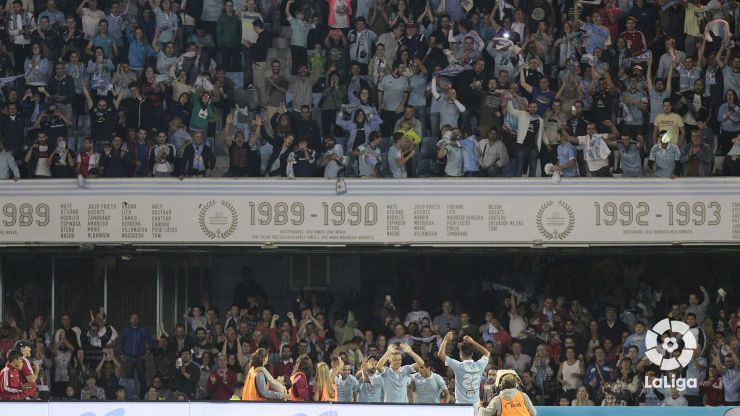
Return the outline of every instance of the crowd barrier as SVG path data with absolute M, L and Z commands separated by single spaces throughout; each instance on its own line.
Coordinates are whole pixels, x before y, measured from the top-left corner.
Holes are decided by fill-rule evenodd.
M 262 403 L 233 401 L 229 402 L 94 402 L 73 401 L 69 402 L 8 402 L 0 403 L 0 415 L 17 416 L 475 416 L 473 406 L 446 405 L 343 404 L 317 403 Z M 740 416 L 740 408 L 724 407 L 551 407 L 543 406 L 537 408 L 539 416 Z

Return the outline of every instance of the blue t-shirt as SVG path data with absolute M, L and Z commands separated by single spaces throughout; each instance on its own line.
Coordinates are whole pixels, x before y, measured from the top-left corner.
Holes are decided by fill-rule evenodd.
M 113 51 L 113 47 L 116 43 L 114 39 L 111 36 L 98 34 L 94 37 L 92 42 L 93 44 L 93 48 L 99 47 L 103 49 L 104 55 L 107 58 L 112 58 Z
M 620 167 L 625 177 L 635 177 L 642 176 L 642 162 L 639 149 L 635 143 L 631 143 L 626 146 L 622 142 L 618 142 L 618 150 L 620 154 Z
M 411 376 L 411 380 L 414 385 L 416 393 L 416 403 L 433 404 L 440 403 L 440 395 L 446 387 L 446 385 L 442 377 L 438 374 L 434 373 L 428 378 L 423 377 L 420 373 L 415 373 Z
M 487 365 L 489 360 L 487 356 L 483 356 L 478 361 L 468 360 L 461 362 L 446 356 L 445 365 L 453 370 L 455 377 L 455 395 L 456 403 L 461 404 L 476 404 L 479 400 L 479 389 L 484 370 Z
M 410 378 L 412 371 L 412 365 L 407 365 L 400 368 L 398 374 L 389 367 L 385 368 L 382 374 L 384 395 L 385 395 L 385 403 L 408 403 L 407 385 L 409 384 Z
M 576 150 L 574 146 L 570 143 L 562 143 L 558 145 L 557 151 L 558 163 L 561 167 L 565 165 L 571 160 L 576 159 Z M 574 177 L 578 176 L 576 165 L 573 166 L 573 167 L 565 169 L 561 172 L 561 176 L 566 177 Z
M 376 373 L 375 375 L 369 376 L 369 382 L 366 382 L 362 379 L 358 380 L 358 403 L 377 403 L 382 401 L 383 395 L 383 380 L 381 375 Z
M 533 87 L 532 91 L 532 95 L 533 99 L 537 104 L 537 113 L 540 117 L 544 117 L 545 112 L 550 109 L 555 98 L 555 93 L 551 91 L 545 92 L 541 91 L 539 87 Z
M 358 380 L 353 375 L 349 375 L 346 379 L 343 379 L 341 375 L 338 375 L 335 380 L 337 387 L 337 402 L 353 402 L 353 393 L 357 391 L 359 386 Z

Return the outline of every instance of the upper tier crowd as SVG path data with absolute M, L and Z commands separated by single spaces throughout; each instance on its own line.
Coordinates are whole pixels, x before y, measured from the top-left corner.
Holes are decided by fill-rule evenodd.
M 663 3 L 644 0 L 226 0 L 6 0 L 0 18 L 0 178 L 227 176 L 318 177 L 541 176 L 703 176 L 740 174 L 740 56 L 734 31 L 740 15 L 736 0 L 667 0 Z

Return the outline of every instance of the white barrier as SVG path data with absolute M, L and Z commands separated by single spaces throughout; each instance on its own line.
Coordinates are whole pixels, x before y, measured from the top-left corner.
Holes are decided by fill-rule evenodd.
M 49 404 L 44 402 L 0 402 L 0 415 L 17 416 L 49 416 Z
M 569 179 L 556 186 L 544 179 L 460 180 L 375 180 L 347 179 L 345 193 L 337 193 L 336 182 L 322 179 L 290 181 L 191 179 L 182 182 L 160 179 L 94 180 L 81 189 L 74 180 L 0 182 L 0 245 L 60 245 L 85 243 L 119 245 L 240 245 L 265 246 L 388 245 L 405 244 L 425 246 L 550 245 L 618 244 L 622 245 L 683 244 L 740 244 L 740 181 L 736 178 L 690 180 L 648 179 L 599 180 Z
M 0 402 L 0 415 L 15 416 L 387 416 L 473 416 L 473 406 L 409 405 L 374 405 L 352 404 L 310 403 L 301 404 L 291 403 L 217 402 L 92 402 L 71 401 L 67 402 Z
M 263 416 L 382 416 L 390 415 L 397 416 L 473 416 L 473 406 L 406 405 L 389 405 L 355 404 L 306 403 L 302 404 L 292 403 L 287 404 L 275 403 L 226 403 L 192 402 L 190 406 L 190 416 L 230 416 L 234 415 Z
M 52 402 L 48 403 L 49 409 L 47 416 L 188 416 L 190 413 L 190 403 L 186 402 L 104 402 Z
M 232 401 L 228 402 L 93 402 L 72 401 L 68 402 L 0 402 L 0 416 L 247 416 L 474 416 L 474 406 L 366 404 L 349 403 L 345 404 L 315 403 L 251 402 Z M 736 407 L 578 407 L 537 406 L 538 416 L 740 416 L 740 408 Z

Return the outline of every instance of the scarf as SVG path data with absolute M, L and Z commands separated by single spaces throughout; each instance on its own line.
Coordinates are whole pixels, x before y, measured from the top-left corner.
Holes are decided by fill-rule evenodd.
M 202 154 L 204 149 L 204 144 L 199 145 L 193 144 L 194 153 L 193 162 L 193 170 L 200 172 L 205 170 L 204 162 Z

